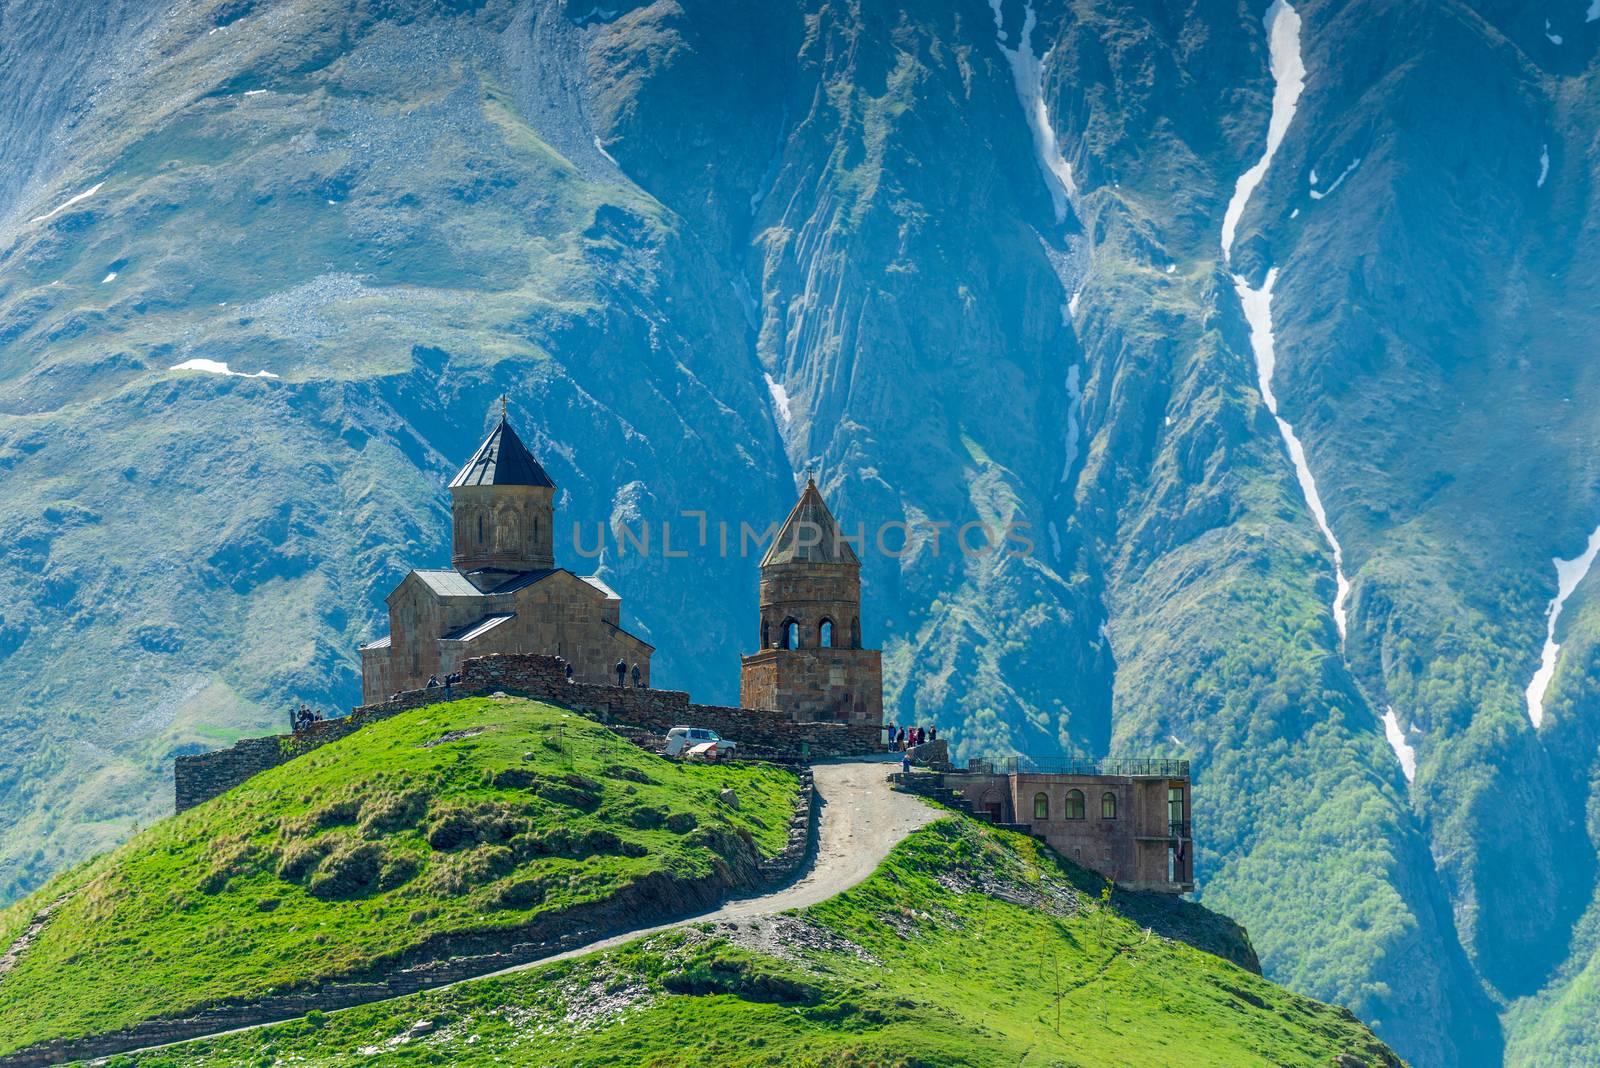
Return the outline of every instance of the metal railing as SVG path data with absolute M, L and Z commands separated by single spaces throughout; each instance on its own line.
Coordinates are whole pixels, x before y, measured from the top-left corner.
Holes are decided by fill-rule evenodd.
M 1052 774 L 1079 776 L 1107 776 L 1188 778 L 1190 774 L 1190 761 L 1183 759 L 1074 759 L 1063 763 L 1050 765 L 1038 764 L 1026 758 L 1011 757 L 1002 761 L 970 760 L 967 767 L 967 771 L 983 774 Z
M 1174 838 L 1188 839 L 1192 837 L 1191 832 L 1191 825 L 1190 821 L 1169 821 L 1169 837 Z

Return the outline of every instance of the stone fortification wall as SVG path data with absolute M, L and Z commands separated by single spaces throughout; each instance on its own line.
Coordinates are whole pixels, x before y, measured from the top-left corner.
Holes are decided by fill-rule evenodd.
M 796 723 L 779 711 L 694 704 L 686 692 L 567 682 L 562 663 L 554 657 L 537 654 L 501 654 L 469 659 L 463 664 L 461 684 L 451 689 L 450 698 L 499 692 L 542 700 L 595 716 L 603 722 L 623 724 L 660 732 L 681 724 L 708 728 L 739 743 L 746 750 L 817 759 L 882 751 L 882 730 L 870 725 L 831 722 Z M 345 736 L 375 720 L 447 699 L 444 689 L 406 691 L 387 701 L 361 706 L 348 717 L 321 722 L 300 733 L 242 740 L 229 749 L 177 758 L 174 771 L 176 812 L 190 808 L 298 755 Z

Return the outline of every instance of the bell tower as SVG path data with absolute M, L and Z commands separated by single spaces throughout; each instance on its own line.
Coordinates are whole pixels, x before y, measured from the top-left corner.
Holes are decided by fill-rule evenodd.
M 499 584 L 508 574 L 554 569 L 553 538 L 553 499 L 556 487 L 510 426 L 502 399 L 502 418 L 449 486 L 452 502 L 453 540 L 452 565 L 484 589 Z
M 760 564 L 758 653 L 741 658 L 741 704 L 745 707 L 781 710 L 798 722 L 837 721 L 882 726 L 881 652 L 862 647 L 860 561 L 811 479 Z

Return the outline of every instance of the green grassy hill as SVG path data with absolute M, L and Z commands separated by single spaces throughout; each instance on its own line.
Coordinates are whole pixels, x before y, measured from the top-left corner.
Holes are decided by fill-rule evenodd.
M 11 968 L 0 967 L 0 1054 L 50 1038 L 98 1033 L 218 1003 L 307 988 L 326 978 L 370 974 L 381 966 L 415 958 L 427 942 L 529 926 L 578 906 L 609 901 L 667 912 L 696 901 L 691 887 L 743 885 L 759 860 L 782 851 L 799 789 L 793 773 L 765 765 L 685 766 L 653 757 L 586 718 L 526 700 L 482 698 L 426 707 L 387 719 L 251 780 L 223 796 L 149 828 L 115 851 L 53 880 L 37 893 L 0 913 L 0 947 L 12 946 L 52 904 L 50 916 Z M 718 800 L 725 787 L 736 792 L 737 810 Z
M 905 1066 L 1078 1065 L 1399 1065 L 1399 1060 L 1350 1014 L 1289 992 L 1228 961 L 1128 919 L 1134 914 L 1157 929 L 1214 937 L 1219 917 L 1182 900 L 1101 895 L 1097 882 L 1033 841 L 954 816 L 913 834 L 865 884 L 797 914 L 686 928 L 596 954 L 417 996 L 109 1062 L 114 1065 L 420 1064 Z

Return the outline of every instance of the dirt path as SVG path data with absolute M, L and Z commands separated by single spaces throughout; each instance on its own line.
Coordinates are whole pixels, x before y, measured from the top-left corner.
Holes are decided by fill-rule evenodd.
M 895 764 L 891 759 L 813 764 L 813 783 L 821 803 L 817 852 L 811 867 L 798 880 L 775 892 L 729 901 L 715 910 L 669 923 L 641 928 L 534 961 L 486 974 L 503 975 L 617 946 L 645 936 L 689 924 L 756 917 L 819 903 L 860 883 L 871 874 L 898 842 L 915 830 L 938 817 L 939 813 L 912 795 L 893 792 L 886 781 Z
M 912 795 L 892 792 L 886 778 L 895 768 L 893 759 L 887 758 L 814 764 L 813 781 L 820 804 L 817 854 L 805 874 L 787 886 L 768 894 L 733 900 L 711 911 L 664 924 L 643 927 L 526 963 L 457 981 L 461 983 L 517 972 L 611 948 L 656 933 L 691 924 L 758 917 L 819 903 L 860 883 L 871 874 L 898 842 L 915 830 L 939 817 L 939 812 Z M 127 1051 L 140 1053 L 272 1026 L 289 1020 L 280 1020 Z M 363 1004 L 360 1008 L 411 995 L 402 995 Z M 449 983 L 431 989 L 446 989 Z

